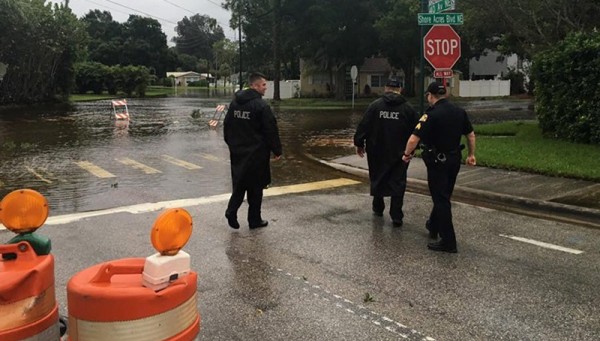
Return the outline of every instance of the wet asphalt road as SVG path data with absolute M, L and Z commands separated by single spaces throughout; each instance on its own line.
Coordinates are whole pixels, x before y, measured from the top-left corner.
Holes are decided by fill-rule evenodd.
M 227 228 L 223 214 L 230 186 L 227 151 L 219 131 L 210 131 L 206 123 L 219 99 L 180 98 L 132 102 L 133 124 L 121 128 L 107 117 L 106 101 L 77 106 L 75 111 L 11 121 L 5 118 L 0 127 L 3 144 L 17 140 L 13 156 L 4 158 L 0 170 L 3 191 L 24 186 L 33 187 L 49 197 L 53 216 L 183 198 L 206 198 L 203 202 L 186 207 L 194 218 L 194 234 L 185 249 L 192 257 L 192 269 L 199 274 L 199 307 L 202 317 L 201 340 L 597 340 L 600 336 L 600 299 L 596 291 L 600 276 L 600 234 L 595 230 L 456 203 L 453 210 L 459 243 L 458 255 L 432 253 L 426 249 L 427 235 L 423 225 L 431 206 L 429 197 L 408 193 L 405 200 L 406 221 L 402 229 L 392 228 L 388 217 L 372 218 L 367 184 L 361 183 L 341 187 L 264 197 L 263 215 L 271 224 L 262 230 L 249 231 L 244 221 L 239 232 Z M 67 314 L 65 287 L 70 277 L 86 267 L 119 258 L 145 257 L 153 253 L 148 234 L 160 211 L 126 213 L 107 214 L 66 222 L 52 222 L 38 232 L 51 238 L 55 257 L 57 298 L 62 314 Z M 278 113 L 286 158 L 273 164 L 274 187 L 349 177 L 308 160 L 302 153 L 329 155 L 348 151 L 348 139 L 360 117 L 360 112 Z M 513 236 L 554 244 L 583 252 L 576 254 L 509 239 Z M 75 163 L 86 160 L 116 176 L 101 179 Z M 147 174 L 132 163 L 119 160 L 131 159 L 160 172 Z M 192 118 L 193 109 L 204 108 L 207 114 Z M 10 239 L 10 232 L 0 231 L 0 240 Z M 245 217 L 245 204 L 238 216 Z
M 595 230 L 456 203 L 453 210 L 459 245 L 459 254 L 439 254 L 426 250 L 427 234 L 423 224 L 431 207 L 429 197 L 408 193 L 405 202 L 405 225 L 400 229 L 392 227 L 389 217 L 375 218 L 370 213 L 367 187 L 365 183 L 333 189 L 265 197 L 262 215 L 271 222 L 267 228 L 250 231 L 244 221 L 238 231 L 228 228 L 222 215 L 227 199 L 222 197 L 186 208 L 194 218 L 194 234 L 184 249 L 192 256 L 192 268 L 199 274 L 198 293 L 202 325 L 200 340 L 596 340 L 600 334 L 600 301 L 596 286 L 600 278 L 600 234 Z M 78 271 L 98 263 L 120 258 L 148 256 L 153 253 L 149 240 L 150 227 L 158 215 L 159 211 L 138 214 L 122 213 L 82 219 L 71 223 L 50 225 L 39 231 L 52 239 L 56 265 L 57 296 L 62 312 L 66 312 L 66 282 Z M 545 248 L 511 239 L 506 236 L 516 236 L 572 248 L 584 252 L 577 254 Z M 240 210 L 240 217 L 245 217 L 246 205 Z

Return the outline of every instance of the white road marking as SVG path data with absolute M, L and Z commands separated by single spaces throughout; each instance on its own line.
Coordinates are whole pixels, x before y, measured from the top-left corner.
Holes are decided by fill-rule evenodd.
M 129 158 L 120 158 L 115 160 L 125 165 L 130 166 L 135 169 L 136 169 L 140 170 L 146 174 L 156 174 L 161 173 L 161 171 Z
M 93 175 L 100 178 L 111 178 L 116 177 L 116 176 L 109 172 L 99 167 L 88 161 L 79 161 L 74 163 L 79 166 L 79 167 L 89 172 Z
M 500 234 L 501 237 L 507 238 L 518 241 L 531 244 L 542 247 L 550 249 L 564 252 L 578 255 L 584 253 L 584 251 L 568 248 L 553 244 L 538 241 L 521 237 L 509 235 Z
M 202 169 L 202 167 L 183 160 L 177 159 L 171 156 L 167 155 L 162 155 L 162 158 L 166 161 L 173 164 L 187 169 L 192 170 Z
M 152 212 L 170 208 L 183 208 L 208 204 L 227 201 L 230 197 L 231 193 L 227 193 L 208 197 L 204 197 L 166 201 L 125 206 L 102 210 L 69 214 L 59 216 L 49 217 L 45 224 L 48 225 L 58 225 L 70 223 L 83 219 L 88 218 L 119 213 L 127 213 L 136 214 Z M 326 189 L 356 184 L 361 183 L 353 180 L 342 178 L 330 180 L 295 185 L 270 188 L 264 192 L 264 197 L 273 196 L 277 196 L 286 194 L 306 192 L 321 189 Z M 6 229 L 0 223 L 0 231 Z M 282 271 L 280 268 L 276 271 Z
M 47 183 L 51 184 L 52 182 L 52 181 L 45 178 L 40 174 L 33 169 L 32 167 L 26 166 L 24 167 L 31 173 L 41 180 Z
M 205 159 L 216 162 L 223 162 L 225 161 L 216 156 L 210 154 L 202 153 L 198 153 L 198 155 Z

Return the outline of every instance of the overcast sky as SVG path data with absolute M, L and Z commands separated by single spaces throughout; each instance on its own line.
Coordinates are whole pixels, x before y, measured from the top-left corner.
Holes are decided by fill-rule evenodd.
M 74 13 L 80 18 L 91 10 L 96 9 L 111 12 L 114 21 L 125 22 L 131 14 L 154 18 L 159 21 L 167 37 L 169 44 L 171 39 L 175 34 L 176 23 L 186 16 L 189 17 L 195 14 L 206 15 L 216 19 L 219 25 L 223 28 L 226 38 L 233 40 L 237 39 L 236 32 L 229 28 L 230 12 L 220 7 L 221 0 L 70 0 L 69 5 Z M 54 0 L 48 2 L 66 2 L 63 0 Z

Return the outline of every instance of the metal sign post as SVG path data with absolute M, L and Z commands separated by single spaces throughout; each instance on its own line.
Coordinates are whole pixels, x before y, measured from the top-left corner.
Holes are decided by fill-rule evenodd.
M 355 65 L 354 64 L 351 68 L 352 87 L 352 107 L 354 110 L 354 102 L 356 82 L 357 77 L 358 73 L 357 66 Z

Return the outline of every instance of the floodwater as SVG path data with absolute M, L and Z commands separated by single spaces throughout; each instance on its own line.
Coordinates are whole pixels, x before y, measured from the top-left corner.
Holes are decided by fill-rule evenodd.
M 196 90 L 166 98 L 128 100 L 131 122 L 113 120 L 110 100 L 79 103 L 71 107 L 63 106 L 22 109 L 6 109 L 0 112 L 0 197 L 20 187 L 35 189 L 47 197 L 53 214 L 79 212 L 134 204 L 229 193 L 231 189 L 228 149 L 222 138 L 222 125 L 212 130 L 207 123 L 213 117 L 216 105 L 229 103 L 233 92 L 209 93 Z M 325 159 L 353 154 L 352 135 L 362 115 L 362 109 L 317 111 L 313 110 L 279 110 L 275 105 L 284 152 L 282 160 L 272 162 L 273 185 L 277 186 L 330 179 L 344 175 L 326 167 L 310 158 L 307 154 Z
M 217 104 L 228 104 L 231 94 L 205 96 L 197 92 L 186 96 L 152 99 L 129 99 L 128 103 L 131 119 L 129 123 L 112 119 L 110 100 L 80 103 L 71 107 L 61 106 L 3 111 L 0 115 L 0 197 L 13 190 L 23 188 L 35 189 L 47 197 L 53 214 L 87 211 L 123 205 L 229 193 L 231 188 L 228 150 L 222 136 L 222 124 L 213 130 L 207 124 L 214 114 Z M 356 117 L 349 112 L 277 112 L 284 153 L 283 159 L 273 163 L 273 186 L 329 179 L 335 171 L 323 172 L 327 168 L 303 156 L 303 145 L 315 134 L 341 134 L 351 134 L 351 130 L 343 128 L 354 125 Z

